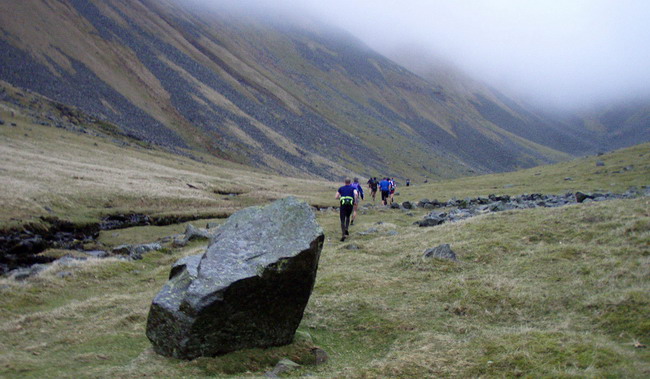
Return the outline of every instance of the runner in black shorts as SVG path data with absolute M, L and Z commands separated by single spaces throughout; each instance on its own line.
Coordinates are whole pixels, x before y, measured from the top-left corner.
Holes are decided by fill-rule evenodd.
M 345 178 L 345 185 L 339 188 L 337 192 L 336 197 L 340 202 L 340 216 L 342 236 L 341 237 L 341 241 L 344 241 L 349 233 L 348 229 L 350 222 L 350 217 L 352 213 L 354 206 L 355 200 L 358 196 L 358 192 L 355 188 L 351 186 L 351 181 L 349 178 Z
M 389 198 L 390 194 L 390 183 L 388 179 L 389 178 L 384 178 L 379 184 L 379 186 L 381 190 L 382 199 L 382 203 L 383 205 L 387 205 L 387 199 Z

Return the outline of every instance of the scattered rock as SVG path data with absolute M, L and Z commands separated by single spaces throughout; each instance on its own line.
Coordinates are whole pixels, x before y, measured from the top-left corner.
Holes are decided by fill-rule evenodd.
M 157 243 L 149 243 L 151 244 L 127 245 L 122 245 L 115 247 L 112 251 L 113 255 L 118 255 L 127 256 L 131 259 L 138 260 L 142 259 L 142 254 L 151 251 L 157 251 L 162 249 L 161 244 Z
M 97 258 L 105 258 L 109 256 L 108 252 L 100 250 L 94 250 L 92 251 L 85 251 L 84 253 L 92 257 Z
M 75 266 L 77 265 L 79 261 L 84 261 L 88 259 L 85 257 L 75 257 L 67 255 L 63 257 L 55 261 L 59 266 L 68 267 Z
M 216 228 L 220 226 L 220 224 L 216 222 L 208 222 L 206 225 L 206 229 L 212 229 Z
M 374 228 L 370 228 L 365 231 L 359 232 L 356 233 L 359 235 L 368 235 L 372 234 L 377 233 L 379 232 L 378 228 L 372 227 Z
M 390 206 L 391 209 L 400 209 L 400 204 L 395 202 L 396 203 L 391 203 Z
M 440 225 L 446 221 L 447 214 L 445 213 L 439 213 L 433 212 L 429 214 L 422 220 L 413 223 L 421 227 L 427 227 Z
M 402 208 L 407 209 L 413 209 L 415 206 L 415 204 L 414 204 L 409 201 L 406 201 L 402 203 Z
M 111 215 L 106 217 L 100 222 L 100 226 L 101 230 L 109 230 L 139 226 L 149 225 L 152 223 L 150 217 L 146 215 L 142 214 L 118 214 L 116 215 Z
M 60 278 L 65 278 L 73 276 L 73 273 L 67 271 L 63 271 L 56 274 L 56 276 Z
M 0 125 L 4 125 L 5 123 L 5 121 L 1 119 L 0 120 Z
M 187 239 L 179 237 L 176 237 L 173 239 L 172 246 L 176 248 L 183 247 L 187 246 L 188 242 Z
M 358 245 L 354 244 L 349 244 L 345 246 L 342 248 L 349 250 L 358 250 L 361 248 Z
M 605 162 L 603 161 L 599 160 L 597 161 L 596 162 L 596 166 L 601 167 L 605 166 Z
M 426 258 L 433 258 L 446 259 L 454 261 L 458 261 L 455 253 L 451 249 L 449 244 L 442 244 L 434 248 L 425 251 L 423 257 Z
M 576 192 L 575 196 L 576 202 L 581 203 L 583 203 L 586 199 L 590 199 L 594 198 L 590 195 L 585 194 L 581 192 Z
M 311 343 L 313 343 L 313 338 L 310 333 L 309 333 L 305 331 L 296 331 L 295 338 L 296 341 L 305 341 Z
M 571 181 L 574 180 L 570 177 L 565 177 L 564 180 L 567 181 Z
M 48 267 L 44 264 L 35 264 L 27 268 L 21 268 L 10 271 L 8 274 L 9 277 L 15 280 L 20 281 L 24 280 L 32 276 L 36 275 Z
M 272 371 L 265 373 L 265 377 L 276 378 L 283 374 L 296 369 L 300 367 L 300 365 L 288 359 L 281 359 L 276 365 Z
M 211 233 L 204 229 L 200 229 L 195 227 L 191 224 L 188 224 L 186 228 L 185 234 L 185 238 L 188 242 L 189 241 L 197 239 L 209 239 L 213 236 L 212 235 Z
M 315 347 L 311 349 L 311 350 L 314 355 L 315 359 L 315 365 L 319 365 L 325 363 L 329 360 L 329 356 L 328 355 L 323 349 L 316 347 Z
M 204 254 L 182 258 L 172 268 L 169 281 L 153 300 L 148 317 L 146 333 L 158 354 L 182 359 L 191 359 L 201 356 L 213 356 L 245 348 L 277 346 L 290 343 L 301 320 L 315 281 L 318 263 L 324 240 L 323 230 L 316 222 L 314 213 L 306 203 L 291 197 L 273 203 L 263 208 L 257 207 L 247 208 L 232 215 L 218 231 Z

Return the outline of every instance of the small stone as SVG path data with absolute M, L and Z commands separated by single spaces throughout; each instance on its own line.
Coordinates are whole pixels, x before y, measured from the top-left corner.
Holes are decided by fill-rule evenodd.
M 378 229 L 373 227 L 374 228 L 370 228 L 365 231 L 361 232 L 359 232 L 356 234 L 363 235 L 367 235 L 377 233 L 379 231 Z
M 565 177 L 564 180 L 567 181 L 571 181 L 574 180 L 570 177 Z
M 178 237 L 175 237 L 172 244 L 173 247 L 184 247 L 186 246 L 188 242 L 186 239 Z
M 98 258 L 105 258 L 109 256 L 108 252 L 100 250 L 95 250 L 91 251 L 85 251 L 84 253 L 91 256 L 91 257 Z
M 415 206 L 416 205 L 409 201 L 406 201 L 402 203 L 402 207 L 405 209 L 413 209 Z
M 325 363 L 329 360 L 329 356 L 328 355 L 323 349 L 316 347 L 311 350 L 314 355 L 315 359 L 315 365 L 319 365 Z
M 294 340 L 297 341 L 303 341 L 312 343 L 313 342 L 313 338 L 310 333 L 309 333 L 305 331 L 296 331 L 295 338 Z
M 358 250 L 361 248 L 357 245 L 353 244 L 349 244 L 345 246 L 344 245 L 344 249 L 351 250 Z
M 576 192 L 575 195 L 576 200 L 578 203 L 582 203 L 586 200 L 588 199 L 592 199 L 592 196 L 581 192 Z
M 423 257 L 426 258 L 431 258 L 448 259 L 454 261 L 458 261 L 455 253 L 451 249 L 449 244 L 442 244 L 434 248 L 425 251 Z
M 58 272 L 56 276 L 60 278 L 65 278 L 73 276 L 73 273 L 67 271 Z
M 596 165 L 597 167 L 601 167 L 605 166 L 605 162 L 604 162 L 600 160 L 598 161 L 596 161 Z
M 275 378 L 283 374 L 296 369 L 300 367 L 300 365 L 288 359 L 283 359 L 278 362 L 273 370 L 269 372 L 265 373 L 265 376 Z
M 213 236 L 212 235 L 211 233 L 204 229 L 200 229 L 195 227 L 191 224 L 188 224 L 186 228 L 185 235 L 186 240 L 191 241 L 191 240 L 200 239 L 209 239 Z

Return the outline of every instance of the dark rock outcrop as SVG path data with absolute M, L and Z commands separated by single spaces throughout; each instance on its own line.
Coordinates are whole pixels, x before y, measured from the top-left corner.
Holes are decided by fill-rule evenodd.
M 277 346 L 290 343 L 301 320 L 315 281 L 318 263 L 324 240 L 323 230 L 316 222 L 314 214 L 307 204 L 290 197 L 273 203 L 263 208 L 252 207 L 233 214 L 218 231 L 204 254 L 182 258 L 172 268 L 169 281 L 153 300 L 147 323 L 147 335 L 157 353 L 182 359 L 191 359 L 201 356 L 213 356 L 245 348 Z

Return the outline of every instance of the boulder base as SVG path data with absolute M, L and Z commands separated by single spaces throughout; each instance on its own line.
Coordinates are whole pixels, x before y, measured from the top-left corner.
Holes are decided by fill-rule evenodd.
M 218 231 L 204 254 L 186 257 L 176 262 L 171 271 L 169 280 L 153 301 L 149 313 L 146 332 L 156 352 L 163 355 L 183 359 L 191 359 L 202 356 L 213 356 L 245 348 L 277 346 L 291 343 L 314 285 L 324 235 L 310 207 L 306 203 L 288 197 L 263 208 L 254 207 L 233 214 Z

